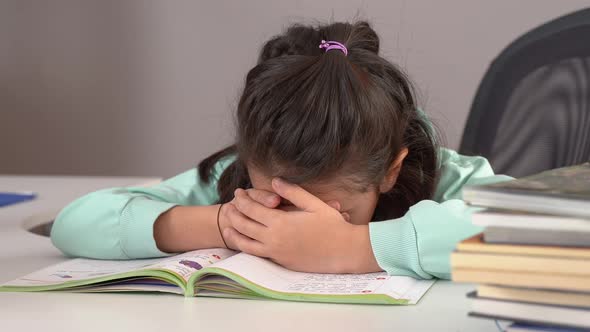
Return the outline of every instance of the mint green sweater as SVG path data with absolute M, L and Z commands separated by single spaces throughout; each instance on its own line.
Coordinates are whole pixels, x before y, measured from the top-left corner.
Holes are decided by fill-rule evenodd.
M 232 159 L 224 159 L 215 166 L 210 183 L 201 182 L 195 169 L 189 170 L 152 187 L 137 187 L 105 189 L 88 194 L 76 200 L 63 209 L 56 219 L 51 232 L 51 238 L 54 245 L 68 255 L 102 259 L 127 259 L 166 256 L 157 248 L 153 235 L 153 225 L 159 215 L 176 205 L 213 205 L 218 200 L 217 183 L 220 176 Z M 502 181 L 510 178 L 494 174 L 486 158 L 462 156 L 451 150 L 442 148 L 440 152 L 440 180 L 433 200 L 424 200 L 411 207 L 402 218 L 370 223 L 369 228 L 373 252 L 381 268 L 392 275 L 403 275 L 421 278 L 450 278 L 450 268 L 449 255 L 457 242 L 481 231 L 479 227 L 470 224 L 470 214 L 474 208 L 469 207 L 461 200 L 462 187 L 467 184 L 480 184 Z

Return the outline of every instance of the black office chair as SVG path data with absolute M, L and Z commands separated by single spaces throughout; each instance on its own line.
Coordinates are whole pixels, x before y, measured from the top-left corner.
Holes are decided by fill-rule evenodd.
M 496 172 L 519 177 L 549 169 L 581 163 L 590 160 L 590 8 L 557 18 L 530 31 L 513 42 L 492 62 L 477 91 L 463 135 L 459 151 L 461 154 L 486 156 Z

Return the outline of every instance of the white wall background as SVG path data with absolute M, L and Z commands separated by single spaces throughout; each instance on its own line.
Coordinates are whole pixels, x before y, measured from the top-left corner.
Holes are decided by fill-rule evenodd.
M 191 167 L 204 157 L 231 142 L 232 114 L 245 73 L 254 64 L 260 44 L 291 22 L 341 20 L 359 17 L 372 21 L 382 40 L 383 55 L 405 68 L 419 88 L 423 107 L 445 132 L 448 146 L 457 148 L 474 93 L 490 61 L 512 40 L 543 22 L 572 11 L 590 6 L 590 0 L 503 0 L 499 1 L 469 0 L 393 0 L 355 1 L 351 0 L 233 1 L 162 1 L 0 0 L 0 173 L 41 174 L 151 175 L 167 177 Z

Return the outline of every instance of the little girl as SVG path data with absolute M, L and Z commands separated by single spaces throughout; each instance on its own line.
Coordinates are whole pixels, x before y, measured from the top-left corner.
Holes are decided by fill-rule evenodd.
M 402 71 L 379 55 L 379 38 L 367 22 L 352 23 L 337 23 L 316 27 L 296 25 L 263 45 L 257 65 L 249 71 L 237 110 L 237 130 L 235 144 L 216 153 L 201 162 L 199 166 L 152 187 L 114 188 L 91 193 L 71 203 L 57 217 L 51 235 L 53 243 L 66 254 L 103 259 L 125 259 L 153 257 L 203 248 L 225 247 L 268 258 L 292 270 L 329 273 L 364 273 L 384 270 L 390 274 L 427 278 L 450 278 L 449 255 L 457 242 L 481 231 L 470 223 L 470 209 L 460 200 L 463 185 L 488 183 L 505 179 L 495 175 L 485 158 L 464 156 L 436 146 L 433 128 L 426 116 L 418 109 L 412 88 Z

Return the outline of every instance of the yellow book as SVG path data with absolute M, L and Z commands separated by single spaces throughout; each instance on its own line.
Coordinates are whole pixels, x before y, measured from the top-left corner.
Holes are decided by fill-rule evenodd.
M 590 277 L 577 275 L 549 274 L 534 272 L 523 272 L 477 269 L 458 268 L 452 270 L 452 280 L 458 282 L 464 282 L 501 285 L 528 288 L 536 288 L 562 290 L 581 291 L 590 292 Z
M 457 251 L 451 254 L 452 281 L 488 284 L 517 287 L 580 291 L 590 292 L 590 248 L 520 245 L 490 244 L 483 242 L 481 233 L 457 244 Z
M 453 270 L 458 269 L 472 269 L 493 270 L 523 272 L 534 272 L 550 274 L 560 274 L 586 276 L 590 279 L 590 259 L 578 258 L 537 256 L 527 255 L 501 254 L 457 251 L 451 254 L 451 265 Z
M 533 245 L 520 245 L 498 244 L 491 244 L 483 242 L 482 234 L 480 234 L 462 241 L 458 244 L 456 249 L 460 252 L 475 252 L 486 253 L 507 254 L 556 257 L 564 257 L 584 259 L 590 259 L 590 248 L 572 247 L 547 246 Z

